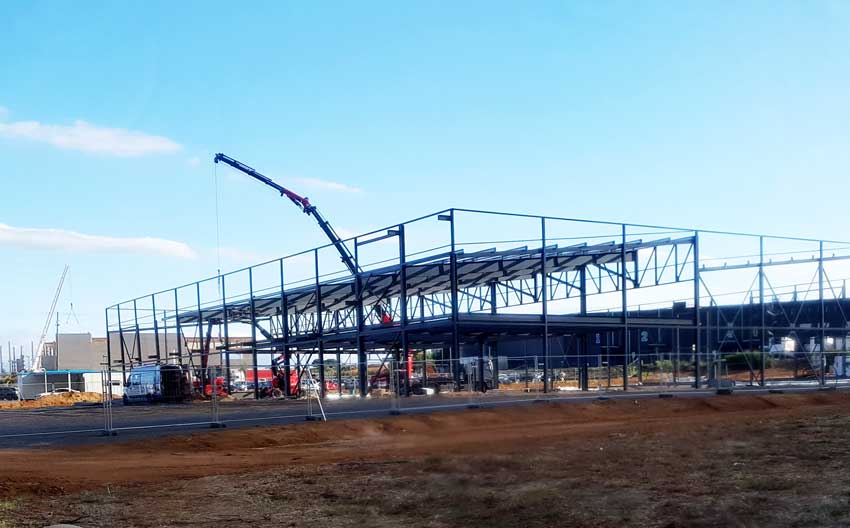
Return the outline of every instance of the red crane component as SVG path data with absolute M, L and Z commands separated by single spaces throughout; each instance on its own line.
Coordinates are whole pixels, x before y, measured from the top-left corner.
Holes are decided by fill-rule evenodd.
M 251 167 L 222 153 L 217 153 L 214 159 L 215 163 L 223 162 L 275 189 L 283 196 L 288 198 L 306 214 L 314 218 L 339 253 L 342 261 L 351 273 L 355 275 L 360 271 L 353 256 L 341 239 L 331 226 L 318 211 L 315 206 L 310 203 L 308 198 L 302 196 L 280 185 Z

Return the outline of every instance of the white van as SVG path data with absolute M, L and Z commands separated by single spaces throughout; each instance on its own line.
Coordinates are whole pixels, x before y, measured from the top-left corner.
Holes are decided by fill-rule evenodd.
M 153 365 L 149 366 L 134 367 L 130 372 L 125 385 L 123 399 L 125 404 L 140 402 L 146 403 L 165 402 L 181 402 L 190 400 L 192 387 L 188 371 L 180 366 L 176 365 Z

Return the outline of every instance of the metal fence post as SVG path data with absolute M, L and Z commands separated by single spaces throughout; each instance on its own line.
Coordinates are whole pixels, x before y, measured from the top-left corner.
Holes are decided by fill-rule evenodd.
M 390 368 L 390 373 L 388 387 L 390 391 L 391 403 L 390 415 L 397 415 L 401 414 L 399 406 L 399 391 L 401 386 L 397 370 L 399 363 L 394 360 L 390 360 L 389 364 Z
M 114 430 L 113 423 L 112 400 L 111 377 L 108 370 L 104 371 L 101 371 L 102 393 L 102 403 L 104 419 L 104 427 L 102 433 L 103 436 L 116 436 L 117 432 Z
M 219 400 L 219 394 L 218 373 L 212 371 L 212 367 L 208 367 L 207 371 L 204 375 L 209 377 L 211 381 L 211 417 L 210 428 L 220 428 L 225 426 L 221 421 L 220 417 Z

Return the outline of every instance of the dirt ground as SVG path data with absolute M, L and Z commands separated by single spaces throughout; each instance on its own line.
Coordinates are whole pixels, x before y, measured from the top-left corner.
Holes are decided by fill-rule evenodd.
M 136 442 L 122 441 L 64 449 L 0 450 L 0 525 L 4 528 L 70 522 L 86 527 L 228 526 L 430 526 L 636 526 L 657 527 L 746 526 L 850 526 L 850 394 L 833 391 L 802 394 L 740 395 L 698 398 L 597 400 L 591 403 L 538 403 L 506 408 L 183 434 Z
M 70 406 L 79 403 L 102 403 L 102 395 L 99 393 L 85 392 L 76 392 L 72 393 L 62 393 L 45 396 L 36 400 L 14 401 L 0 401 L 0 410 L 9 409 L 22 409 L 50 407 Z

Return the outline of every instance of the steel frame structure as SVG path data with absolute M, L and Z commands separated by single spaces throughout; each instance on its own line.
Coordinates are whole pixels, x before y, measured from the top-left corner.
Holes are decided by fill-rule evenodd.
M 232 354 L 249 355 L 256 380 L 261 356 L 283 355 L 286 370 L 318 356 L 321 388 L 324 396 L 326 354 L 357 356 L 359 394 L 366 396 L 368 364 L 377 357 L 400 359 L 404 351 L 440 350 L 450 358 L 484 354 L 485 344 L 497 352 L 501 342 L 512 339 L 536 340 L 542 359 L 544 390 L 549 390 L 553 362 L 552 339 L 568 336 L 575 342 L 579 366 L 585 372 L 582 388 L 587 389 L 586 371 L 593 346 L 606 348 L 609 364 L 623 365 L 622 389 L 629 389 L 628 365 L 641 362 L 640 332 L 657 333 L 691 356 L 695 388 L 710 380 L 707 357 L 730 343 L 761 354 L 757 380 L 764 385 L 764 360 L 779 337 L 793 336 L 805 350 L 801 336 L 813 337 L 823 354 L 829 338 L 845 340 L 850 330 L 845 286 L 836 292 L 837 279 L 825 267 L 850 265 L 850 243 L 845 242 L 620 223 L 464 209 L 448 209 L 343 241 L 354 254 L 356 274 L 340 267 L 338 259 L 324 257 L 328 245 L 107 307 L 108 365 L 120 364 L 124 373 L 132 364 L 200 359 L 200 367 L 207 367 L 209 355 L 219 355 L 227 368 Z M 701 262 L 706 237 L 758 244 L 758 253 L 730 256 L 732 264 L 715 255 Z M 805 291 L 818 297 L 801 299 L 783 289 L 792 286 L 784 276 L 771 283 L 771 269 L 814 268 L 814 278 Z M 520 238 L 491 242 L 458 239 L 464 221 L 481 225 L 468 231 L 477 235 L 491 233 L 496 221 L 523 232 Z M 410 252 L 411 230 L 424 231 L 438 232 L 437 243 Z M 735 290 L 721 277 L 741 273 L 753 275 L 748 290 Z M 767 253 L 765 242 L 805 248 Z M 721 297 L 744 293 L 742 302 L 721 302 Z M 390 323 L 375 311 L 378 304 L 390 314 Z M 633 300 L 635 295 L 648 298 L 654 309 Z M 381 245 L 376 257 L 364 257 L 364 251 Z M 219 344 L 212 350 L 213 328 L 218 328 Z M 618 303 L 603 310 L 599 305 L 612 298 Z M 261 272 L 267 283 L 256 284 Z M 729 247 L 721 242 L 712 251 Z M 298 280 L 289 279 L 295 269 Z

